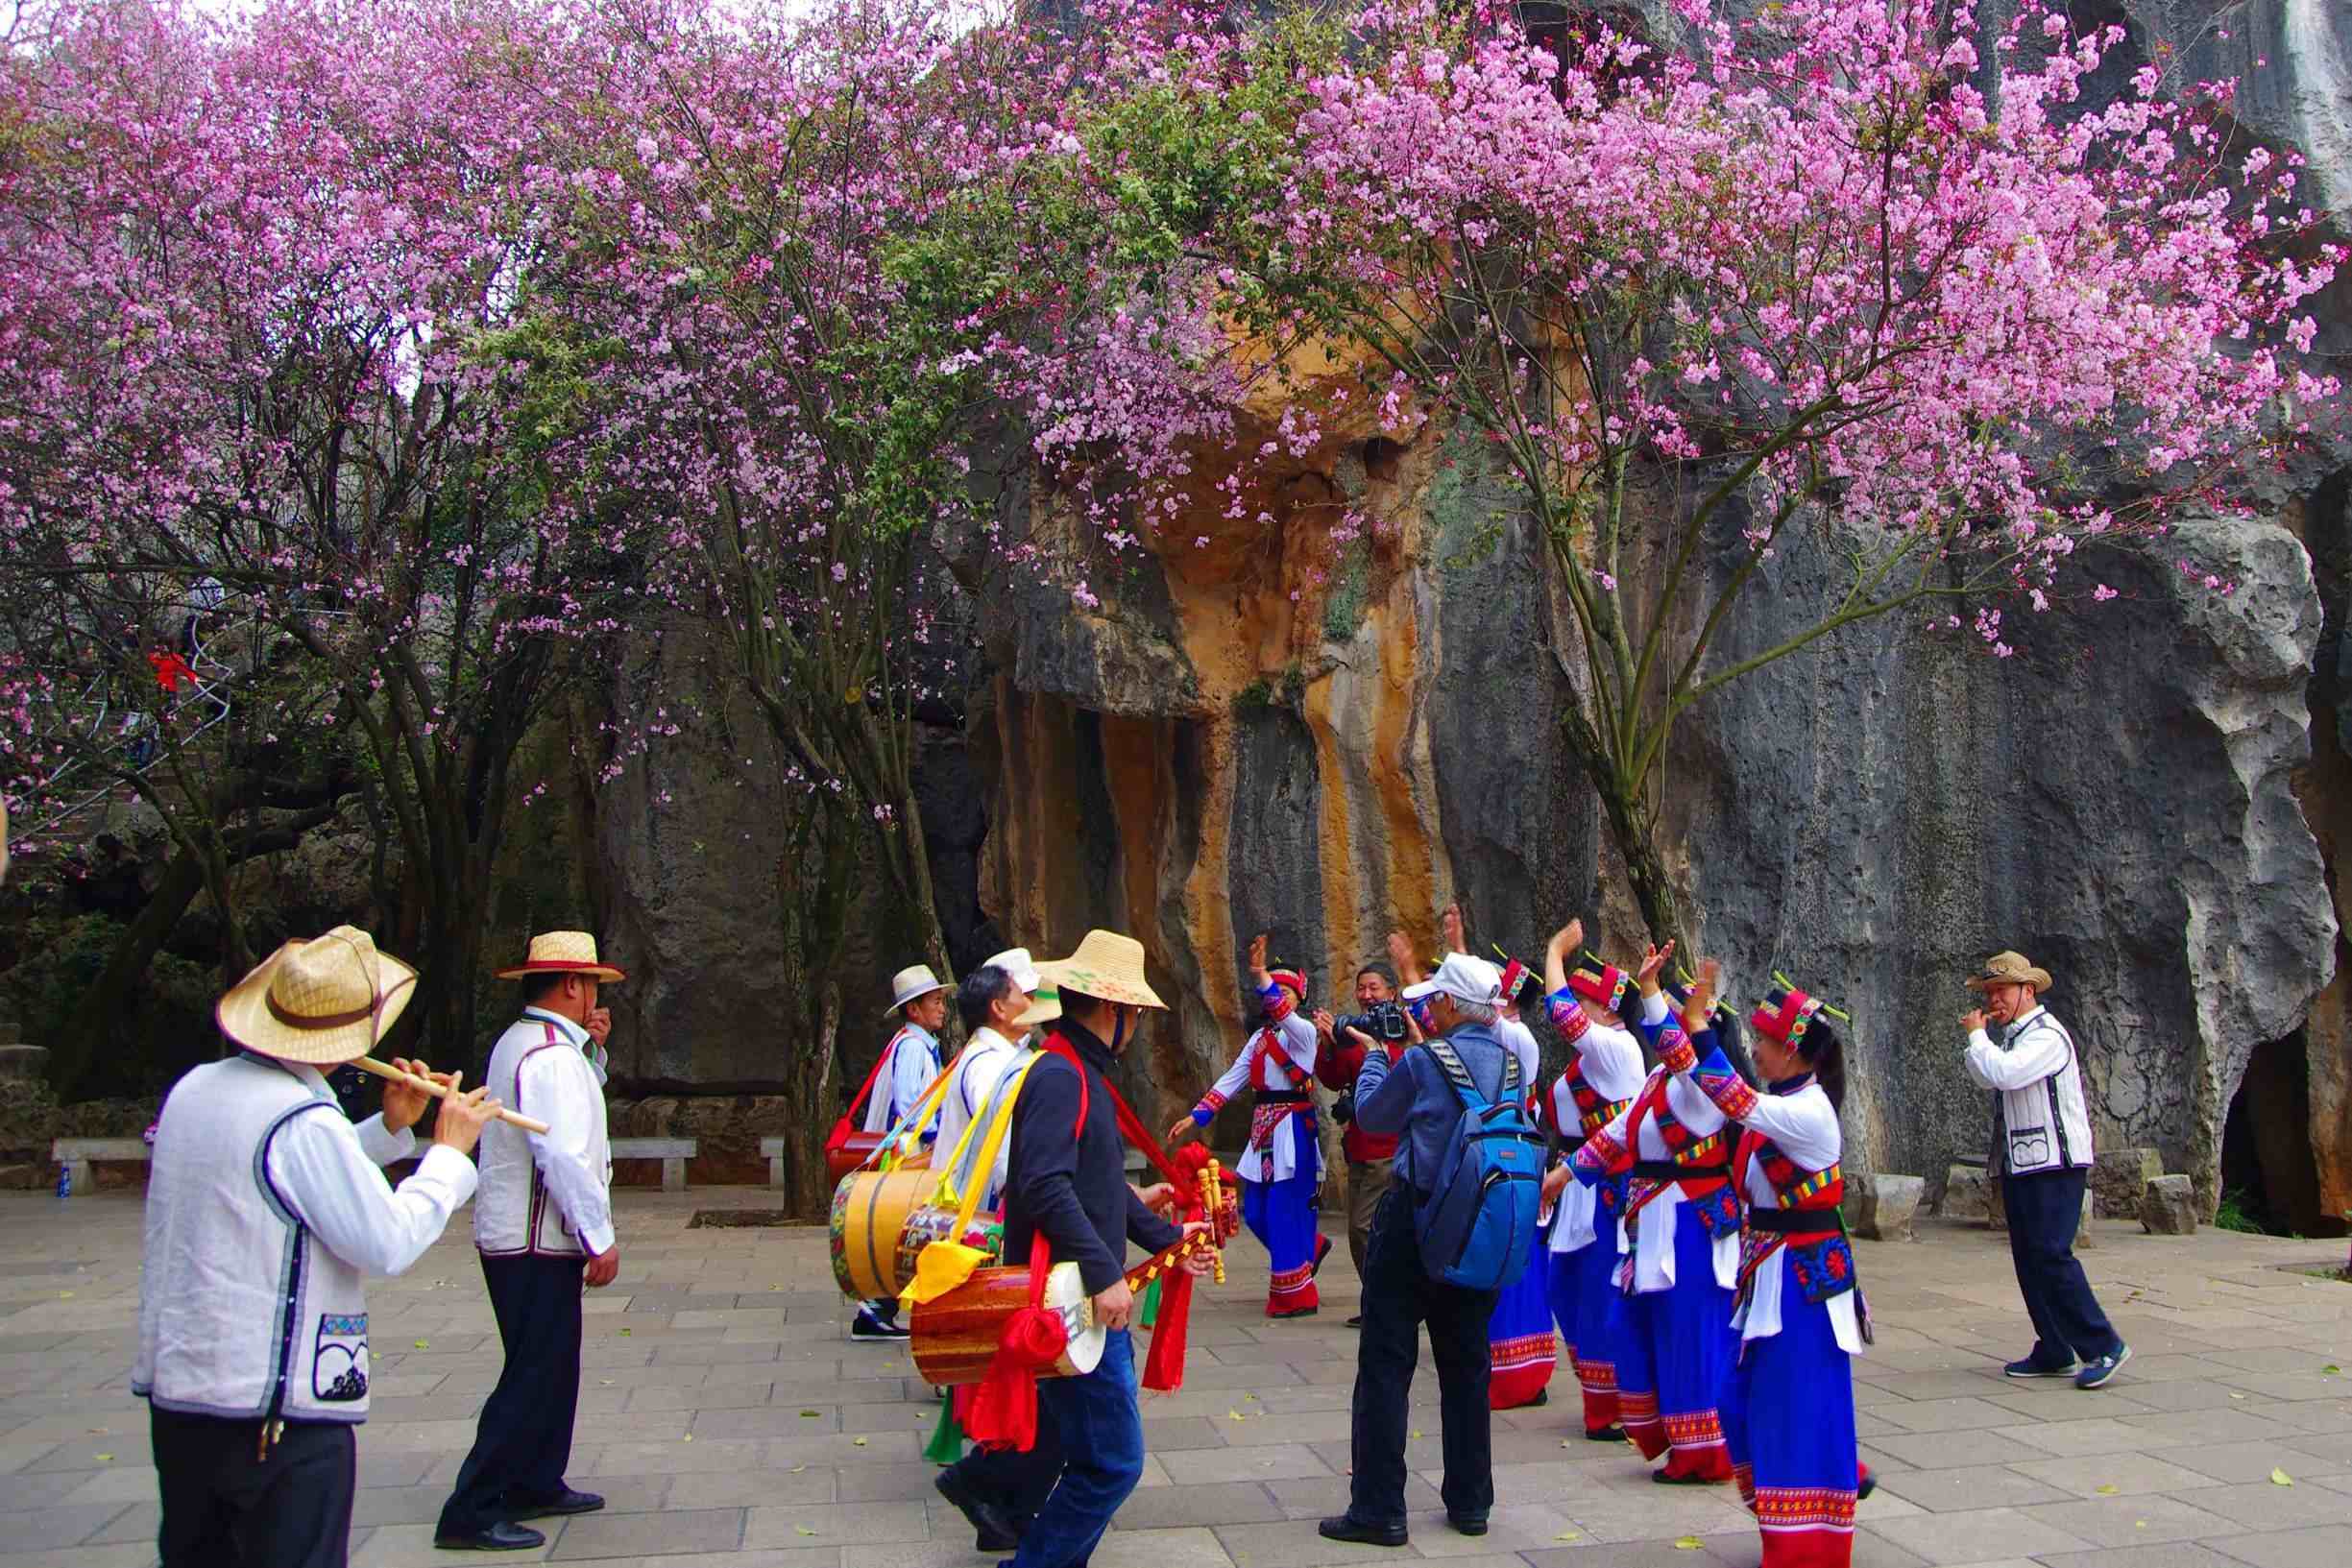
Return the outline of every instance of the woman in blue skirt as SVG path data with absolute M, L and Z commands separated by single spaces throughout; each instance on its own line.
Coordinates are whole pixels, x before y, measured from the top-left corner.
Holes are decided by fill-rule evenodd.
M 1589 1187 L 1621 1175 L 1627 1178 L 1624 1215 L 1629 1251 L 1617 1273 L 1627 1299 L 1616 1357 L 1620 1421 L 1626 1435 L 1647 1459 L 1669 1456 L 1652 1480 L 1672 1485 L 1728 1483 L 1733 1473 L 1718 1409 L 1737 1346 L 1731 1324 L 1740 1235 L 1739 1202 L 1730 1181 L 1731 1142 L 1722 1113 L 1707 1097 L 1661 1067 L 1649 1074 L 1630 1106 L 1589 1136 L 1568 1163 L 1575 1179 Z M 1671 1019 L 1656 976 L 1666 954 L 1652 949 L 1642 970 L 1643 1027 L 1655 1030 L 1660 1052 L 1684 1044 L 1685 1027 L 1713 1049 L 1709 1006 L 1687 1002 L 1681 1027 Z
M 1746 1204 L 1735 1319 L 1743 1345 L 1720 1411 L 1735 1480 L 1761 1531 L 1764 1568 L 1849 1568 L 1856 1497 L 1868 1492 L 1871 1479 L 1857 1461 L 1851 1363 L 1868 1338 L 1868 1316 L 1840 1214 L 1842 1136 L 1838 1112 L 1844 1078 L 1842 1045 L 1830 1021 L 1835 1012 L 1800 990 L 1776 988 L 1750 1019 L 1755 1063 L 1768 1089 L 1760 1095 L 1738 1077 L 1719 1049 L 1701 1058 L 1689 1043 L 1678 1041 L 1661 1052 L 1664 1065 L 1741 1128 L 1733 1160 L 1734 1179 Z M 1711 1000 L 1716 971 L 1709 964 L 1693 993 Z

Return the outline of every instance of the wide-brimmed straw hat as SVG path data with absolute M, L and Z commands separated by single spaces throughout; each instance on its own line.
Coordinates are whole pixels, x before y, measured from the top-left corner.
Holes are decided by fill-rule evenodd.
M 531 938 L 523 964 L 496 972 L 497 979 L 516 980 L 545 974 L 575 973 L 592 977 L 602 982 L 625 980 L 624 972 L 599 961 L 595 939 L 591 932 L 571 930 L 540 933 Z
M 370 1053 L 391 1028 L 413 995 L 417 973 L 412 967 L 377 950 L 369 932 L 340 925 L 318 938 L 290 940 L 228 991 L 216 1004 L 216 1020 L 224 1034 L 240 1047 L 279 1060 L 311 1065 L 340 1064 Z
M 1056 1007 L 1060 1005 L 1059 991 L 1069 991 L 1113 1002 L 1165 1010 L 1167 1005 L 1151 988 L 1146 978 L 1145 950 L 1139 940 L 1097 928 L 1088 931 L 1074 953 L 1063 959 L 1041 962 L 1036 967 L 1041 982 L 1057 987 Z
M 1994 955 L 1977 974 L 1969 977 L 1966 983 L 1971 989 L 1981 991 L 1995 983 L 2020 983 L 2031 985 L 2037 993 L 2049 992 L 2052 985 L 2052 977 L 2047 970 L 2033 965 L 2022 954 L 2013 951 L 2004 951 Z
M 910 1001 L 948 988 L 948 983 L 938 979 L 927 964 L 918 964 L 901 970 L 892 977 L 893 1001 L 885 1010 L 885 1014 L 899 1010 Z

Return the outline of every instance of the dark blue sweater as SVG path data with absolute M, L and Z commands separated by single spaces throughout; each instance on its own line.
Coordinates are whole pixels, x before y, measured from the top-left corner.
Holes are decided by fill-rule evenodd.
M 1005 1262 L 1015 1266 L 1027 1266 L 1034 1234 L 1045 1234 L 1055 1262 L 1075 1261 L 1088 1294 L 1099 1293 L 1122 1277 L 1128 1241 L 1155 1252 L 1176 1243 L 1182 1231 L 1145 1208 L 1126 1180 L 1124 1146 L 1105 1072 L 1115 1059 L 1103 1040 L 1069 1019 L 1050 1025 L 1050 1032 L 1068 1041 L 1085 1066 L 1085 1121 L 1073 1137 L 1079 1111 L 1079 1077 L 1060 1056 L 1049 1054 L 1030 1068 L 1014 1104 L 1005 1200 Z

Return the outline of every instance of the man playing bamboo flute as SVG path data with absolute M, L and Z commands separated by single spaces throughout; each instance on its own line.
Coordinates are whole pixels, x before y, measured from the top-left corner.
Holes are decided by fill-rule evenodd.
M 418 1170 L 394 1190 L 379 1167 L 413 1155 L 427 1094 L 400 1081 L 384 1087 L 382 1114 L 353 1126 L 327 1089 L 322 1071 L 370 1054 L 412 997 L 416 971 L 376 950 L 369 933 L 342 926 L 314 940 L 288 942 L 220 999 L 215 1018 L 238 1054 L 192 1069 L 171 1090 L 158 1122 L 148 1190 L 133 1392 L 148 1400 L 161 1516 L 158 1544 L 162 1568 L 340 1568 L 346 1563 L 355 1489 L 355 1430 L 369 1406 L 369 1322 L 362 1273 L 400 1274 L 434 1242 L 477 1184 L 470 1154 L 497 1103 L 482 1089 L 448 1097 Z M 393 1065 L 456 1090 L 457 1078 L 399 1059 Z
M 583 930 L 534 935 L 523 964 L 498 972 L 498 978 L 522 981 L 524 1008 L 493 1048 L 486 1082 L 519 1110 L 549 1125 L 543 1135 L 502 1122 L 484 1134 L 474 1237 L 505 1359 L 503 1370 L 479 1415 L 477 1435 L 436 1524 L 435 1546 L 443 1550 L 522 1550 L 544 1545 L 545 1536 L 518 1521 L 595 1511 L 605 1506 L 602 1497 L 570 1487 L 566 1480 L 578 1401 L 583 1327 L 581 1291 L 609 1286 L 618 1275 L 618 1256 L 609 1194 L 612 1167 L 603 1090 L 610 1014 L 599 1005 L 599 985 L 625 978 L 621 971 L 599 962 L 594 936 Z
M 1303 975 L 1296 969 L 1267 970 L 1268 936 L 1262 932 L 1250 944 L 1249 961 L 1266 1021 L 1189 1115 L 1171 1125 L 1167 1139 L 1172 1146 L 1210 1122 L 1228 1099 L 1246 1085 L 1254 1092 L 1249 1138 L 1235 1173 L 1243 1180 L 1242 1218 L 1270 1252 L 1271 1274 L 1266 1315 L 1278 1319 L 1315 1315 L 1320 1303 L 1315 1277 L 1332 1242 L 1317 1231 L 1316 1211 L 1322 1161 L 1312 1092 L 1317 1038 L 1313 1025 L 1298 1012 L 1306 991 Z

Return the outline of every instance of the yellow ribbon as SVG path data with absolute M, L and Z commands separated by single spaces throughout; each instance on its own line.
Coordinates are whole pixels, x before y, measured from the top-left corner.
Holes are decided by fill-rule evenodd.
M 989 1253 L 961 1242 L 972 1224 L 999 1149 L 1009 1129 L 1012 1108 L 1022 1083 L 1040 1055 L 1032 1051 L 1004 1081 L 989 1107 L 988 1125 L 964 1185 L 954 1225 L 947 1240 L 932 1242 L 918 1256 L 914 1277 L 902 1291 L 901 1301 L 910 1304 L 927 1303 L 963 1285 L 975 1270 L 991 1261 Z M 953 1188 L 958 1174 L 963 1171 L 965 1151 L 981 1120 L 969 1122 L 949 1160 L 934 1198 L 957 1200 Z

